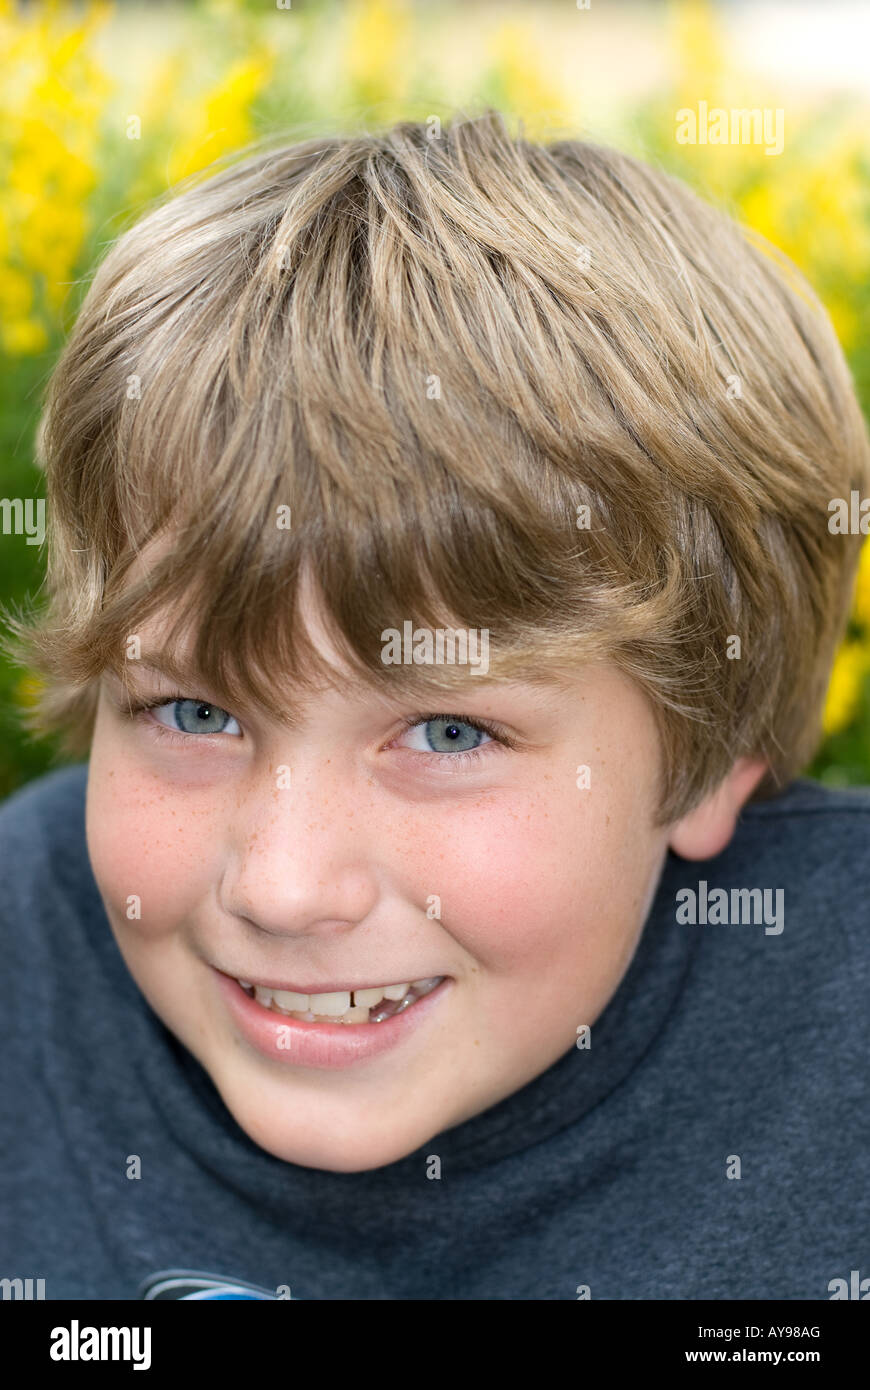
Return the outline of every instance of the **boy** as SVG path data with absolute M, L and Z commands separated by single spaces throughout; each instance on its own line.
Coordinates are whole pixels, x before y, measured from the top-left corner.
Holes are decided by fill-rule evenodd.
M 513 137 L 492 111 L 431 134 L 424 125 L 260 150 L 165 202 L 119 240 L 99 267 L 51 385 L 41 432 L 51 518 L 47 612 L 12 629 L 45 684 L 33 727 L 62 730 L 78 762 L 16 792 L 0 813 L 3 864 L 3 1256 L 9 1277 L 45 1277 L 45 1297 L 821 1299 L 857 1265 L 870 1271 L 865 1093 L 869 794 L 827 790 L 796 776 L 815 750 L 830 664 L 847 619 L 861 537 L 829 530 L 829 501 L 870 485 L 867 436 L 844 359 L 820 303 L 789 262 L 669 177 L 617 152 L 570 140 L 542 147 Z

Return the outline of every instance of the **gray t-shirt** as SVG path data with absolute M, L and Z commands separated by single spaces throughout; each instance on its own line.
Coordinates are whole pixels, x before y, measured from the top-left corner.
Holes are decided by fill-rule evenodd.
M 688 862 L 669 853 L 638 949 L 616 994 L 592 1030 L 590 1047 L 575 1047 L 513 1095 L 386 1167 L 362 1173 L 335 1173 L 287 1164 L 261 1150 L 235 1123 L 206 1072 L 150 1009 L 118 953 L 90 867 L 83 825 L 87 764 L 56 770 L 19 790 L 0 807 L 0 1041 L 0 1280 L 42 1280 L 45 1298 L 256 1297 L 315 1299 L 828 1299 L 839 1286 L 870 1276 L 870 790 L 833 791 L 799 778 L 775 799 L 745 808 L 730 846 L 709 862 Z M 725 889 L 731 921 L 719 921 L 715 889 Z

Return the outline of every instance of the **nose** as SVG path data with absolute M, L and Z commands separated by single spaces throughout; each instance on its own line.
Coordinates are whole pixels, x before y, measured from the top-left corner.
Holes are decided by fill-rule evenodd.
M 240 803 L 237 834 L 221 884 L 220 900 L 225 913 L 248 920 L 265 933 L 277 936 L 307 936 L 352 929 L 372 912 L 380 892 L 377 837 L 356 779 L 339 766 L 322 764 L 293 765 L 290 786 L 280 786 L 274 767 L 270 784 L 253 787 Z

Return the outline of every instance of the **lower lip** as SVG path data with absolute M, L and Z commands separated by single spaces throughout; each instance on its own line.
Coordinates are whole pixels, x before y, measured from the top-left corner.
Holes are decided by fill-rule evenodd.
M 397 1046 L 420 1026 L 438 1006 L 452 981 L 448 976 L 435 989 L 401 1012 L 377 1024 L 326 1024 L 301 1021 L 266 1008 L 246 993 L 235 979 L 215 970 L 219 987 L 232 1017 L 246 1040 L 267 1058 L 291 1065 L 300 1065 L 329 1069 L 341 1068 L 376 1057 Z

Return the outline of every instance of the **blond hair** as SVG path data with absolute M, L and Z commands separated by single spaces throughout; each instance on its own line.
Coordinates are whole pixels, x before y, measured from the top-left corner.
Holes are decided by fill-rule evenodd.
M 381 632 L 404 622 L 488 630 L 495 651 L 490 678 L 544 681 L 575 675 L 586 661 L 611 660 L 650 698 L 662 742 L 657 824 L 679 819 L 744 755 L 765 757 L 769 768 L 753 799 L 771 796 L 813 757 L 831 662 L 847 621 L 861 538 L 830 533 L 828 502 L 870 485 L 867 433 L 844 357 L 819 299 L 784 255 L 666 174 L 613 149 L 571 139 L 542 145 L 511 135 L 497 111 L 445 124 L 401 123 L 384 133 L 265 143 L 165 200 L 116 241 L 98 268 L 49 386 L 41 428 L 49 516 L 47 607 L 36 617 L 11 619 L 17 653 L 45 682 L 27 723 L 36 734 L 59 733 L 69 755 L 87 754 L 102 670 L 124 670 L 126 640 L 153 611 L 178 613 L 171 632 L 195 632 L 194 665 L 220 691 L 287 719 L 289 692 L 329 678 L 293 601 L 306 572 L 313 577 L 343 656 L 362 681 L 393 694 L 452 687 L 455 669 L 383 665 Z M 137 584 L 123 582 L 142 548 L 164 535 L 174 544 Z

